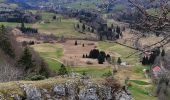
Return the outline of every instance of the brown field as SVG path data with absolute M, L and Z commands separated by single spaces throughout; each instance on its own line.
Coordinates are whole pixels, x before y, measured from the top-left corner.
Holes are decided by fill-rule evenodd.
M 98 44 L 97 42 L 92 41 L 78 40 L 78 44 L 77 46 L 73 45 L 75 44 L 75 40 L 68 40 L 64 43 L 62 43 L 64 51 L 64 55 L 61 59 L 61 61 L 65 64 L 75 66 L 93 65 L 98 66 L 108 66 L 108 64 L 106 61 L 103 65 L 99 65 L 97 61 L 97 59 L 95 59 L 83 58 L 83 54 L 86 55 L 87 53 L 87 56 L 92 49 L 97 48 Z M 83 47 L 82 45 L 84 44 L 85 46 Z M 90 64 L 87 63 L 89 62 Z

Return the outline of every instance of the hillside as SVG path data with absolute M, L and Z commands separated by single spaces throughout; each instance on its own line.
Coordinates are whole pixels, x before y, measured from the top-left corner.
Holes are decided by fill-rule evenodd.
M 169 14 L 170 9 L 167 7 L 170 3 L 153 0 L 85 0 L 0 0 L 0 83 L 0 100 L 157 100 L 166 100 L 165 98 L 169 99 L 170 93 L 169 61 L 170 39 L 169 31 L 170 27 Z

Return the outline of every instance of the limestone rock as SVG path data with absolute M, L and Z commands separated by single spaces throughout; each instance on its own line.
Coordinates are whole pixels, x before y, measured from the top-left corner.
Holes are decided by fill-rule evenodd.
M 80 91 L 79 95 L 79 99 L 82 100 L 99 100 L 99 98 L 97 94 L 98 90 L 97 92 L 98 87 L 94 84 L 93 85 L 90 81 L 87 86 L 87 87 Z
M 24 90 L 26 94 L 26 100 L 43 100 L 41 98 L 41 94 L 40 90 L 39 90 L 35 87 L 31 85 L 24 85 Z
M 54 90 L 53 90 L 56 95 L 61 96 L 65 96 L 66 94 L 65 86 L 61 84 L 60 85 L 56 85 L 54 88 Z
M 77 83 L 73 81 L 67 81 L 65 84 L 66 88 L 67 92 L 66 90 L 68 96 L 68 100 L 78 100 L 78 93 L 79 91 Z

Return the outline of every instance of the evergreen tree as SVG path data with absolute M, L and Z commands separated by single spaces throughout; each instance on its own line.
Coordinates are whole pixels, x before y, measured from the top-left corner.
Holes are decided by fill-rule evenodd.
M 104 51 L 100 51 L 100 54 L 103 58 L 105 63 L 106 56 L 106 53 Z
M 165 55 L 165 50 L 163 49 L 161 53 L 161 56 L 164 57 Z
M 154 64 L 154 62 L 157 56 L 155 53 L 152 53 L 150 56 L 149 60 L 149 64 Z M 147 59 L 148 59 L 148 58 L 147 57 Z
M 25 48 L 21 57 L 19 61 L 17 62 L 20 64 L 24 66 L 25 66 L 25 70 L 29 69 L 30 68 L 34 67 L 33 60 L 32 59 L 32 55 L 28 47 L 25 47 Z
M 114 25 L 112 23 L 111 26 L 112 30 L 114 27 Z
M 142 65 L 146 65 L 146 57 L 143 57 L 142 61 Z
M 123 34 L 124 33 L 120 32 L 120 37 L 123 38 Z
M 94 33 L 94 28 L 91 28 L 91 33 Z
M 25 29 L 25 25 L 23 20 L 21 23 L 21 30 L 23 31 Z
M 98 57 L 98 62 L 99 64 L 103 64 L 105 59 L 103 57 L 100 53 Z
M 79 29 L 80 27 L 78 23 L 76 27 Z
M 98 49 L 94 49 L 90 51 L 89 58 L 97 59 L 100 53 Z
M 53 16 L 53 20 L 56 20 L 57 19 L 55 15 Z
M 65 66 L 62 64 L 59 70 L 58 74 L 60 75 L 64 75 L 68 74 L 68 72 Z
M 85 55 L 83 53 L 83 58 L 85 58 Z
M 84 23 L 82 26 L 82 31 L 85 31 L 86 27 Z
M 90 32 L 90 27 L 88 27 L 88 31 Z
M 75 45 L 78 45 L 77 39 L 75 42 Z
M 116 31 L 119 35 L 121 31 L 119 26 L 116 27 Z
M 88 55 L 86 53 L 86 58 L 88 58 Z
M 154 54 L 156 54 L 156 56 L 159 56 L 161 52 L 160 49 L 161 48 L 155 48 L 153 51 Z
M 6 30 L 3 24 L 0 28 L 0 48 L 2 49 L 4 53 L 8 55 L 12 58 L 15 58 L 15 53 L 12 47 L 8 34 L 6 34 Z
M 119 57 L 117 61 L 117 65 L 118 63 L 120 65 L 122 62 L 121 58 Z

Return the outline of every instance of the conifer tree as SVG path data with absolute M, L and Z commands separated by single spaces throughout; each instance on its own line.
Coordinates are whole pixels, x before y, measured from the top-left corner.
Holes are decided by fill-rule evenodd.
M 83 53 L 83 58 L 85 58 L 85 55 Z
M 120 30 L 121 31 L 119 26 L 116 27 L 116 31 L 119 35 L 120 34 Z
M 28 47 L 25 47 L 25 48 L 21 57 L 19 61 L 17 62 L 20 64 L 24 66 L 25 66 L 25 70 L 29 69 L 30 68 L 34 67 L 33 60 L 32 59 L 32 55 Z
M 117 61 L 117 65 L 118 63 L 120 65 L 122 62 L 121 58 L 119 57 Z
M 8 55 L 12 58 L 15 58 L 15 53 L 12 47 L 10 40 L 8 36 L 9 35 L 5 33 L 7 33 L 4 25 L 3 24 L 0 28 L 0 47 L 3 51 L 4 53 Z
M 94 33 L 94 28 L 91 28 L 91 33 Z
M 77 26 L 78 30 L 80 27 L 78 23 Z
M 58 74 L 60 75 L 64 75 L 68 74 L 68 72 L 65 66 L 62 64 L 59 70 Z
M 101 54 L 99 54 L 98 58 L 98 62 L 99 64 L 103 64 L 104 60 L 105 60 Z
M 85 31 L 86 27 L 84 23 L 82 26 L 82 31 Z
M 161 56 L 164 57 L 165 55 L 165 50 L 163 49 L 161 53 Z
M 75 42 L 75 45 L 78 45 L 77 39 Z

